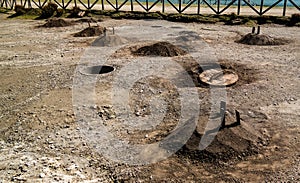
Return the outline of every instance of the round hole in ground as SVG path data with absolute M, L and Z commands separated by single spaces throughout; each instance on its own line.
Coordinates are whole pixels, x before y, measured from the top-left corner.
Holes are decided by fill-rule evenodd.
M 96 66 L 92 66 L 84 68 L 81 72 L 85 74 L 104 74 L 109 73 L 113 71 L 114 71 L 114 67 L 105 65 L 98 65 Z
M 183 27 L 177 26 L 171 26 L 172 29 L 183 29 Z
M 161 28 L 163 26 L 156 25 L 154 25 L 150 27 L 154 28 Z

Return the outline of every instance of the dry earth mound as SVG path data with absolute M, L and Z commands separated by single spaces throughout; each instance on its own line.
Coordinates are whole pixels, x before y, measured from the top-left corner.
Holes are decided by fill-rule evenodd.
M 258 34 L 250 33 L 243 36 L 240 40 L 236 41 L 239 43 L 251 45 L 283 45 L 289 43 L 289 41 L 284 39 L 279 38 L 275 38 L 267 35 L 262 34 Z
M 258 131 L 254 129 L 252 125 L 246 122 L 242 121 L 238 125 L 231 111 L 227 111 L 226 119 L 226 123 L 225 127 L 221 129 L 213 128 L 209 130 L 204 131 L 202 128 L 203 124 L 199 123 L 197 128 L 194 132 L 192 136 L 186 144 L 182 151 L 182 153 L 186 155 L 191 156 L 196 159 L 207 161 L 214 161 L 218 159 L 228 160 L 241 159 L 250 155 L 256 154 L 261 151 L 261 147 L 268 143 L 268 139 Z M 201 138 L 205 135 L 214 139 L 205 150 L 201 150 L 198 148 L 204 145 L 200 143 Z
M 59 19 L 55 18 L 51 18 L 53 19 L 48 19 L 46 23 L 40 27 L 52 28 L 50 27 L 64 27 L 69 26 L 74 24 L 70 22 L 60 18 Z
M 105 27 L 97 26 L 93 26 L 89 27 L 79 32 L 74 34 L 74 37 L 88 37 L 99 36 L 105 32 L 106 32 L 106 28 Z
M 142 47 L 132 52 L 133 55 L 142 56 L 157 56 L 170 57 L 183 55 L 187 54 L 185 53 L 187 52 L 178 47 L 168 42 L 160 42 Z

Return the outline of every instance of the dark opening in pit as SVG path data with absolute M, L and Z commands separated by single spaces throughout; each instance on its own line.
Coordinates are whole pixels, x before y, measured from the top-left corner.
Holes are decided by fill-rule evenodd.
M 114 67 L 110 66 L 102 65 L 97 65 L 99 66 L 94 66 L 88 67 L 82 70 L 82 73 L 87 74 L 102 74 L 109 73 L 113 71 L 114 71 Z

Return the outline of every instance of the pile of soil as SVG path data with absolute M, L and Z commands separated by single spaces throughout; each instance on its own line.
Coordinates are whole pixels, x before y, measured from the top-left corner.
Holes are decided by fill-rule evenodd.
M 289 43 L 289 41 L 284 39 L 278 38 L 274 38 L 270 36 L 262 34 L 256 34 L 250 33 L 243 36 L 240 40 L 236 41 L 239 43 L 251 45 L 283 45 Z
M 54 27 L 64 27 L 68 26 L 73 25 L 73 23 L 60 18 L 59 19 L 57 18 L 50 18 L 52 19 L 48 19 L 46 23 L 40 27 L 45 27 L 49 28 Z
M 220 130 L 214 129 L 208 130 L 204 133 L 204 129 L 205 125 L 199 123 L 197 128 L 180 153 L 186 156 L 192 157 L 197 160 L 205 161 L 209 161 L 226 160 L 234 161 L 234 159 L 242 159 L 248 156 L 259 153 L 262 149 L 262 147 L 268 144 L 268 137 L 262 134 L 258 131 L 254 129 L 252 125 L 246 122 L 242 121 L 240 125 L 237 126 L 235 116 L 233 115 L 233 111 L 227 111 L 225 128 L 219 129 Z M 199 150 L 199 145 L 200 141 L 204 134 L 212 136 L 216 134 L 215 138 L 209 146 L 203 150 Z
M 79 32 L 74 34 L 74 37 L 88 37 L 99 36 L 105 32 L 106 32 L 106 28 L 105 27 L 97 26 L 93 26 L 89 27 Z
M 132 52 L 133 55 L 142 56 L 156 56 L 171 57 L 183 55 L 187 54 L 187 52 L 176 46 L 168 42 L 159 42 L 157 43 L 141 47 L 135 51 Z
M 117 46 L 122 45 L 129 42 L 128 41 L 128 40 L 117 35 L 105 35 L 101 37 L 96 39 L 92 44 L 92 46 L 100 47 L 111 46 Z

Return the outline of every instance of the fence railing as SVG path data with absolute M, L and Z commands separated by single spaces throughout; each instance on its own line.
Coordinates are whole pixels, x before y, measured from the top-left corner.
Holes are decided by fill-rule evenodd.
M 251 0 L 185 0 L 121 0 L 59 0 L 0 0 L 0 7 L 8 8 L 9 9 L 13 9 L 15 5 L 22 5 L 29 8 L 34 7 L 41 8 L 47 4 L 50 1 L 57 4 L 60 8 L 65 9 L 73 7 L 78 5 L 86 9 L 97 9 L 95 5 L 98 5 L 98 9 L 104 10 L 108 9 L 112 9 L 116 11 L 123 10 L 126 5 L 130 11 L 133 11 L 135 6 L 136 7 L 142 8 L 143 11 L 148 12 L 154 9 L 159 7 L 159 11 L 166 12 L 166 7 L 171 8 L 178 13 L 182 13 L 188 9 L 192 7 L 196 9 L 197 14 L 200 14 L 201 8 L 205 6 L 206 8 L 210 9 L 213 13 L 217 14 L 221 14 L 225 12 L 228 8 L 235 8 L 238 15 L 239 15 L 241 11 L 241 7 L 249 7 L 255 14 L 260 15 L 264 15 L 273 8 L 281 4 L 280 8 L 282 8 L 282 15 L 286 17 L 286 11 L 290 9 L 287 6 L 288 2 L 290 6 L 298 12 L 300 12 L 300 0 L 274 0 L 274 3 L 267 6 L 265 4 L 265 0 L 260 0 L 260 4 L 251 4 Z

